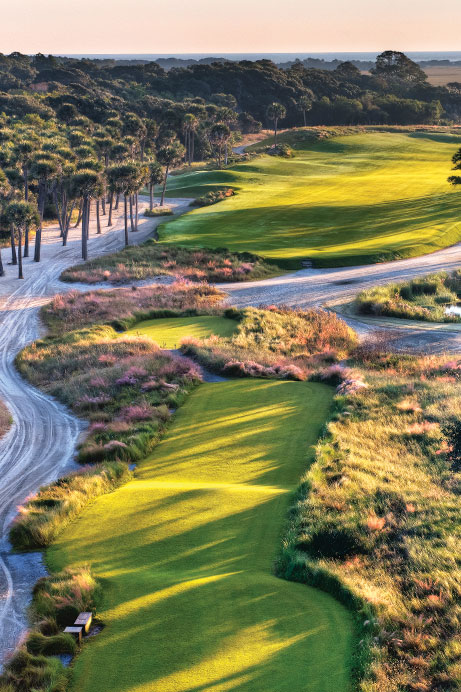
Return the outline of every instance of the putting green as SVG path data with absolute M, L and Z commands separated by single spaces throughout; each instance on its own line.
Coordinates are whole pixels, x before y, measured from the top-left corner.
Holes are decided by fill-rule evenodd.
M 48 562 L 55 569 L 88 561 L 104 586 L 104 602 L 101 615 L 107 625 L 103 632 L 86 644 L 75 662 L 73 690 L 81 692 L 221 692 L 347 692 L 349 683 L 353 628 L 351 615 L 330 596 L 307 586 L 278 579 L 270 573 L 292 492 L 313 454 L 313 446 L 331 407 L 332 389 L 320 384 L 281 381 L 239 380 L 201 385 L 178 411 L 173 425 L 153 454 L 138 467 L 136 479 L 113 493 L 97 499 L 48 552 Z
M 224 247 L 234 251 L 250 251 L 288 265 L 299 266 L 299 260 L 308 257 L 320 266 L 337 266 L 372 262 L 427 253 L 461 240 L 461 194 L 446 182 L 451 170 L 451 156 L 461 144 L 461 137 L 447 134 L 395 133 L 372 132 L 331 138 L 323 141 L 303 140 L 297 130 L 295 159 L 266 156 L 222 171 L 195 172 L 172 177 L 168 194 L 181 197 L 203 195 L 207 190 L 228 185 L 237 190 L 237 195 L 215 205 L 195 210 L 163 226 L 160 233 L 161 241 L 189 246 Z M 281 139 L 294 139 L 294 133 L 286 133 Z
M 178 349 L 182 338 L 190 336 L 200 339 L 206 338 L 213 334 L 219 336 L 228 337 L 235 331 L 237 324 L 235 320 L 217 316 L 193 316 L 191 317 L 165 318 L 148 320 L 137 323 L 134 327 L 126 331 L 121 335 L 142 336 L 147 336 L 153 339 L 161 348 L 170 349 Z

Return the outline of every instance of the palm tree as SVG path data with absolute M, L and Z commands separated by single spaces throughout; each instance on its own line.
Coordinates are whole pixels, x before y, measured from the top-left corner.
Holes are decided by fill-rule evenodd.
M 139 173 L 136 164 L 132 162 L 128 162 L 108 168 L 108 175 L 109 185 L 111 189 L 117 195 L 124 194 L 124 222 L 125 246 L 129 246 L 128 225 L 128 197 L 133 189 L 135 180 L 138 180 Z
M 274 125 L 274 146 L 277 146 L 277 138 L 278 120 L 286 118 L 286 108 L 281 104 L 277 102 L 273 102 L 273 103 L 269 105 L 266 112 L 269 119 L 273 121 Z
M 37 149 L 37 144 L 33 141 L 29 139 L 21 139 L 16 142 L 14 149 L 16 158 L 22 170 L 24 185 L 24 199 L 27 203 L 29 199 L 29 171 L 33 155 Z M 26 225 L 25 231 L 24 250 L 24 256 L 26 259 L 29 255 L 29 229 Z
M 183 159 L 185 152 L 184 146 L 177 140 L 173 140 L 171 143 L 160 148 L 157 154 L 157 158 L 161 165 L 165 167 L 161 200 L 160 207 L 164 205 L 168 174 L 170 169 L 178 165 Z
M 9 195 L 11 190 L 8 180 L 4 172 L 0 168 L 0 206 L 5 202 Z M 0 276 L 4 276 L 4 271 L 1 254 L 1 249 L 0 251 Z
M 185 137 L 186 155 L 187 160 L 190 167 L 194 157 L 194 144 L 195 138 L 194 134 L 197 129 L 199 122 L 197 118 L 194 114 L 190 113 L 186 113 L 183 120 L 183 129 Z
M 217 123 L 211 127 L 209 138 L 211 143 L 215 144 L 218 155 L 218 167 L 221 168 L 222 156 L 222 150 L 225 145 L 227 151 L 227 144 L 230 138 L 231 134 L 230 128 L 224 123 Z M 226 155 L 226 162 L 227 160 L 227 153 Z
M 38 181 L 38 209 L 40 217 L 40 222 L 37 228 L 35 239 L 34 261 L 40 263 L 41 239 L 43 220 L 45 204 L 49 181 L 57 174 L 59 168 L 58 163 L 53 156 L 44 152 L 39 152 L 31 164 L 30 176 Z
M 148 164 L 148 171 L 147 180 L 149 188 L 150 205 L 149 208 L 152 212 L 154 204 L 154 193 L 155 185 L 161 184 L 164 179 L 164 173 L 163 169 L 161 165 L 158 161 L 153 161 Z
M 99 172 L 88 169 L 79 171 L 73 176 L 74 193 L 82 198 L 82 258 L 87 261 L 88 255 L 88 243 L 91 199 L 93 198 L 97 199 L 102 193 L 102 183 Z
M 306 113 L 312 109 L 312 105 L 314 100 L 314 93 L 310 89 L 306 89 L 305 93 L 301 96 L 298 102 L 298 106 L 299 110 L 303 113 L 304 127 L 307 125 L 306 120 Z
M 3 215 L 7 223 L 18 235 L 18 278 L 23 280 L 22 249 L 22 235 L 26 227 L 39 226 L 40 222 L 40 216 L 36 207 L 28 202 L 22 201 L 17 202 L 10 202 L 5 209 Z

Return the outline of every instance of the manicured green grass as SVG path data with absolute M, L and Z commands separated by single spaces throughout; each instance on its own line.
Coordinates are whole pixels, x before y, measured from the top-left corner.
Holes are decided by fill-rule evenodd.
M 212 334 L 223 337 L 228 337 L 232 335 L 236 329 L 237 325 L 236 321 L 228 318 L 217 316 L 193 316 L 187 317 L 167 318 L 148 320 L 137 323 L 133 328 L 123 333 L 123 335 L 140 336 L 147 336 L 153 339 L 161 348 L 174 349 L 179 348 L 180 342 L 182 338 L 190 336 L 200 339 L 208 338 Z
M 461 137 L 447 134 L 372 132 L 333 137 L 320 142 L 306 136 L 304 142 L 297 131 L 296 137 L 288 132 L 280 138 L 296 146 L 294 159 L 285 159 L 264 155 L 257 159 L 220 171 L 195 172 L 171 178 L 170 195 L 184 197 L 202 195 L 209 190 L 224 186 L 233 187 L 238 194 L 214 206 L 198 209 L 173 221 L 161 229 L 161 241 L 189 246 L 226 247 L 231 250 L 250 251 L 288 266 L 299 266 L 299 260 L 309 256 L 319 266 L 337 266 L 372 262 L 427 253 L 456 242 L 461 238 L 461 195 L 447 183 L 453 153 L 461 143 Z
M 279 381 L 241 380 L 203 385 L 195 391 L 178 411 L 174 425 L 152 455 L 139 466 L 135 480 L 109 495 L 98 499 L 58 540 L 48 553 L 48 563 L 55 569 L 88 561 L 105 589 L 101 615 L 107 625 L 103 632 L 87 643 L 75 663 L 73 690 L 84 692 L 222 692 L 233 690 L 244 692 L 344 692 L 350 689 L 349 677 L 354 628 L 350 614 L 330 596 L 306 586 L 277 579 L 272 574 L 272 564 L 280 542 L 288 505 L 302 472 L 313 459 L 313 446 L 331 407 L 332 389 L 320 384 Z

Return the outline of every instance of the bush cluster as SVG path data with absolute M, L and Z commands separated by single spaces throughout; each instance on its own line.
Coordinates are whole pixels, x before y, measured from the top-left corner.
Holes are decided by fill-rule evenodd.
M 225 188 L 217 190 L 212 190 L 208 192 L 204 195 L 195 199 L 191 202 L 190 206 L 194 206 L 201 207 L 213 205 L 221 201 L 234 195 L 235 193 L 232 188 Z

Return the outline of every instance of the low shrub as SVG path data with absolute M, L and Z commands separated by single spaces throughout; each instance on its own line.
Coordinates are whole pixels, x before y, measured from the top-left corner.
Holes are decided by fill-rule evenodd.
M 12 423 L 12 418 L 10 413 L 8 409 L 2 401 L 0 401 L 0 439 L 8 431 Z
M 200 207 L 209 206 L 217 203 L 221 201 L 234 195 L 235 193 L 232 188 L 224 188 L 219 190 L 212 190 L 208 192 L 203 196 L 196 199 L 192 201 L 190 206 L 195 206 Z
M 401 283 L 396 283 L 373 287 L 360 292 L 354 301 L 359 314 L 378 316 L 385 316 L 433 322 L 461 322 L 461 316 L 446 312 L 446 307 L 450 305 L 456 305 L 461 297 L 461 273 L 459 269 L 450 274 L 443 272 Z
M 171 208 L 167 207 L 163 206 L 165 207 L 154 207 L 152 210 L 148 209 L 145 210 L 143 215 L 146 217 L 151 218 L 161 216 L 166 216 L 173 215 L 173 212 Z
M 283 271 L 274 264 L 267 262 L 260 257 L 250 253 L 231 252 L 225 249 L 185 248 L 178 246 L 162 245 L 151 239 L 139 246 L 131 246 L 113 254 L 94 259 L 84 264 L 71 267 L 63 272 L 61 279 L 68 282 L 81 282 L 90 284 L 104 282 L 115 284 L 122 284 L 162 276 L 171 277 L 175 279 L 186 279 L 196 282 L 232 282 L 265 278 Z
M 268 147 L 266 151 L 269 155 L 273 156 L 277 156 L 285 158 L 292 158 L 294 155 L 292 148 L 286 144 L 282 143 L 275 146 Z

